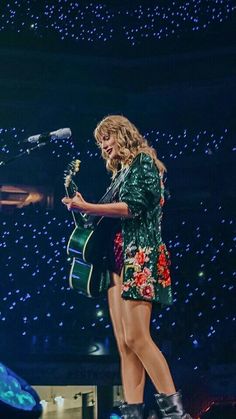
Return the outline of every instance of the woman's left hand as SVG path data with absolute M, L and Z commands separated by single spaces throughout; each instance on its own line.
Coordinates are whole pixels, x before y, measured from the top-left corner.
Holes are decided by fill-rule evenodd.
M 66 205 L 68 210 L 78 211 L 80 212 L 84 212 L 86 211 L 86 207 L 88 203 L 83 199 L 82 195 L 78 192 L 77 192 L 75 196 L 73 198 L 65 197 L 62 199 L 62 203 Z

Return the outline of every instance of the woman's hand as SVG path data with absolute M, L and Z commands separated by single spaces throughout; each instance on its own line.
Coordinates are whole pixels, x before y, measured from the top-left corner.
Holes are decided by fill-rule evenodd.
M 62 203 L 66 205 L 68 210 L 78 211 L 81 212 L 85 212 L 88 204 L 83 198 L 81 194 L 78 191 L 75 196 L 73 198 L 65 197 L 62 199 Z

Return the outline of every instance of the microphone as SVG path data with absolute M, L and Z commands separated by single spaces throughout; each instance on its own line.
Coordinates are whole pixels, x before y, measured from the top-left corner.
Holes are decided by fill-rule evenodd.
M 52 132 L 34 135 L 29 137 L 24 140 L 24 142 L 28 142 L 32 144 L 40 142 L 46 142 L 52 140 L 57 140 L 68 139 L 71 137 L 72 133 L 70 128 L 62 128 Z

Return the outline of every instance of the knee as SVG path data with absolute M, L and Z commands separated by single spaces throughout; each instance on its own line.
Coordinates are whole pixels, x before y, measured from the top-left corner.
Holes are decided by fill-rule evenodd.
M 131 332 L 127 334 L 125 340 L 127 347 L 131 349 L 134 352 L 138 354 L 138 353 L 142 352 L 145 347 L 148 343 L 148 340 L 146 336 L 140 335 Z
M 118 349 L 121 356 L 124 354 L 126 354 L 129 349 L 126 342 L 124 335 L 121 333 L 116 335 L 116 340 Z

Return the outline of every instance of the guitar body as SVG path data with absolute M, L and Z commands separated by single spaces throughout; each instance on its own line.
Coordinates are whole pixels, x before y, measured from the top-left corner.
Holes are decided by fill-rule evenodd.
M 73 258 L 69 279 L 70 287 L 76 290 L 87 297 L 97 297 L 107 288 L 109 281 L 109 276 L 106 265 L 106 257 L 105 252 L 106 244 L 110 238 L 112 229 L 112 224 L 110 219 L 101 218 L 94 228 L 86 228 L 81 226 L 77 226 L 72 233 L 67 246 L 67 254 Z
M 112 245 L 115 234 L 119 228 L 119 223 L 112 218 L 107 218 L 103 217 L 91 223 L 92 227 L 87 227 L 88 223 L 83 214 L 71 212 L 76 226 L 70 237 L 67 247 L 67 253 L 73 259 L 69 277 L 69 281 L 70 287 L 76 290 L 80 293 L 88 297 L 97 297 L 108 288 L 110 279 L 108 271 L 107 256 L 106 252 Z M 73 197 L 78 189 L 72 178 L 79 171 L 80 163 L 79 159 L 70 163 L 65 173 L 65 188 L 68 197 Z M 118 182 L 110 187 L 100 202 L 112 202 L 117 191 Z M 119 182 L 123 182 L 124 176 L 119 178 Z

